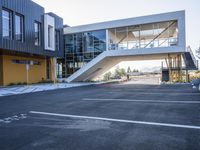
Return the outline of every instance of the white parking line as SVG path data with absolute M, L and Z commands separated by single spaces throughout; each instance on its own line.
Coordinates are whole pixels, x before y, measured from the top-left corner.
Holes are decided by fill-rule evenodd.
M 115 122 L 125 123 L 138 124 L 146 125 L 159 126 L 169 127 L 182 128 L 192 129 L 196 129 L 200 130 L 200 126 L 183 125 L 179 124 L 171 124 L 165 123 L 149 122 L 142 121 L 126 120 L 120 119 L 104 118 L 100 117 L 84 116 L 74 115 L 62 114 L 54 113 L 42 112 L 34 111 L 30 111 L 29 113 L 33 114 L 46 115 L 51 116 L 66 117 L 71 118 L 88 119 L 99 120 Z
M 170 100 L 172 101 L 160 100 L 141 100 L 127 99 L 107 99 L 93 98 L 85 98 L 82 100 L 89 101 L 112 101 L 127 102 L 138 102 L 153 103 L 176 103 L 191 104 L 200 104 L 200 101 L 176 101 Z
M 180 95 L 189 96 L 196 95 L 200 95 L 200 93 L 186 93 L 176 92 L 172 93 L 171 91 L 162 92 L 164 91 L 159 92 L 155 92 L 151 91 L 153 92 L 148 92 L 134 91 L 122 91 L 124 93 L 125 93 L 129 94 L 127 93 L 135 94 L 146 94 L 150 95 L 148 94 L 155 95 L 160 95 L 165 94 L 167 93 L 165 92 L 170 92 L 166 94 L 168 95 L 174 95 L 172 96 Z M 120 91 L 119 91 L 113 91 L 109 92 L 106 92 L 112 94 L 122 92 Z

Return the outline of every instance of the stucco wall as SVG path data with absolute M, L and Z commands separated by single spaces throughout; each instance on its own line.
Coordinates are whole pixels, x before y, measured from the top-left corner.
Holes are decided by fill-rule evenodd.
M 42 79 L 46 79 L 46 60 L 44 59 L 27 57 L 13 56 L 8 55 L 4 55 L 3 58 L 3 83 L 4 85 L 8 85 L 12 83 L 22 83 L 26 82 L 27 79 L 26 74 L 26 65 L 24 64 L 15 64 L 11 61 L 14 59 L 21 60 L 30 60 L 39 61 L 40 63 L 40 65 L 30 65 L 29 73 L 28 77 L 29 79 L 28 83 L 36 83 L 40 81 L 42 81 Z

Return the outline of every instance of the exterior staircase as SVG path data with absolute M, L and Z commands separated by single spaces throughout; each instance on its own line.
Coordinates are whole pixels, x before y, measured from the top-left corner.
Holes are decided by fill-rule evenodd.
M 183 54 L 183 58 L 185 62 L 185 66 L 187 70 L 198 70 L 198 59 L 197 61 L 190 47 L 187 47 L 187 51 Z

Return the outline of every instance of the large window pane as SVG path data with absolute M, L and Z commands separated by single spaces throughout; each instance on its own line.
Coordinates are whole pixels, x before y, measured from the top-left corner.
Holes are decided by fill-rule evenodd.
M 98 31 L 93 31 L 92 34 L 94 36 L 94 40 L 102 41 L 106 42 L 106 31 L 104 30 L 100 30 Z
M 109 28 L 108 32 L 109 38 L 108 36 L 109 41 L 108 46 L 109 44 L 109 50 L 127 49 L 148 48 L 166 47 L 175 46 L 178 44 L 178 35 L 177 22 L 176 20 L 174 21 L 169 21 L 154 23 L 137 25 L 126 27 L 122 27 L 110 29 Z
M 89 62 L 104 51 L 106 50 L 106 30 L 98 30 L 100 31 L 95 31 L 79 33 L 66 35 L 65 38 L 65 47 L 66 59 L 65 59 L 67 64 L 66 66 L 66 72 L 67 76 L 73 73 L 77 70 L 79 69 L 85 64 Z M 71 64 L 70 67 L 68 64 Z
M 115 29 L 110 29 L 108 30 L 108 34 L 109 38 L 108 36 L 109 44 L 109 45 L 108 49 L 111 50 L 116 50 L 116 43 L 117 45 L 116 36 L 116 29 L 114 28 Z
M 74 51 L 74 40 L 73 36 L 74 38 L 73 34 L 69 34 L 71 35 L 66 35 L 65 38 L 65 52 L 68 53 L 73 53 Z
M 48 47 L 52 49 L 54 49 L 55 48 L 53 44 L 54 43 L 53 40 L 53 36 L 55 36 L 53 32 L 53 27 L 50 25 L 48 25 Z
M 127 27 L 123 27 L 121 28 L 117 28 L 116 31 L 116 38 L 117 44 L 116 42 L 117 46 L 116 44 L 117 49 L 121 50 L 122 49 L 129 49 L 127 48 L 128 44 L 127 42 L 128 38 L 127 39 L 128 36 L 127 31 Z
M 88 32 L 84 33 L 84 52 L 90 52 L 94 51 L 94 38 L 92 34 L 92 32 Z
M 35 36 L 35 45 L 37 46 L 41 46 L 41 24 L 39 22 L 35 22 L 34 24 Z
M 2 24 L 3 34 L 3 38 L 8 39 L 12 39 L 12 12 L 8 10 L 4 10 L 3 8 L 2 13 Z
M 18 41 L 23 41 L 23 23 L 24 19 L 23 21 L 23 16 L 21 15 L 15 15 L 15 39 Z
M 128 27 L 128 49 L 131 49 L 140 48 L 140 26 L 138 25 L 134 26 L 132 26 Z
M 106 50 L 106 31 L 104 30 L 100 30 L 98 31 L 93 31 L 92 34 L 94 38 L 94 52 L 102 52 Z
M 76 37 L 76 47 L 77 45 L 76 50 L 77 53 L 82 53 L 83 51 L 83 35 L 82 37 L 83 34 L 82 33 L 78 33 Z

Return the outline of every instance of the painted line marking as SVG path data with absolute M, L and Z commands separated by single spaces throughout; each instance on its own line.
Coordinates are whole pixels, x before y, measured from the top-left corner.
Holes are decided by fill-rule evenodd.
M 74 115 L 62 114 L 55 113 L 41 112 L 35 111 L 31 111 L 28 113 L 35 114 L 44 115 L 53 116 L 64 117 L 73 118 L 86 119 L 99 120 L 115 122 L 125 123 L 138 124 L 146 125 L 159 126 L 169 127 L 182 128 L 192 129 L 196 129 L 200 130 L 200 126 L 185 125 L 177 124 L 162 123 L 152 122 L 139 121 L 129 120 L 118 119 L 106 118 L 99 117 L 85 116 Z
M 158 100 L 141 100 L 127 99 L 107 99 L 93 98 L 85 98 L 82 100 L 87 101 L 112 101 L 127 102 L 139 102 L 154 103 L 176 103 L 191 104 L 200 104 L 200 101 L 170 101 L 162 100 L 164 101 Z
M 165 92 L 161 91 L 163 92 L 155 92 L 151 91 L 153 92 L 149 91 L 151 92 L 147 92 L 133 91 L 111 91 L 106 93 L 111 93 L 112 94 L 121 92 L 125 93 L 140 94 L 147 94 L 150 95 L 148 94 L 154 95 L 152 94 L 156 95 L 159 95 L 166 94 Z M 170 93 L 172 91 L 168 91 L 169 93 L 167 93 L 167 95 L 183 95 L 187 96 L 196 95 L 200 95 L 200 93 L 186 93 L 176 92 Z

